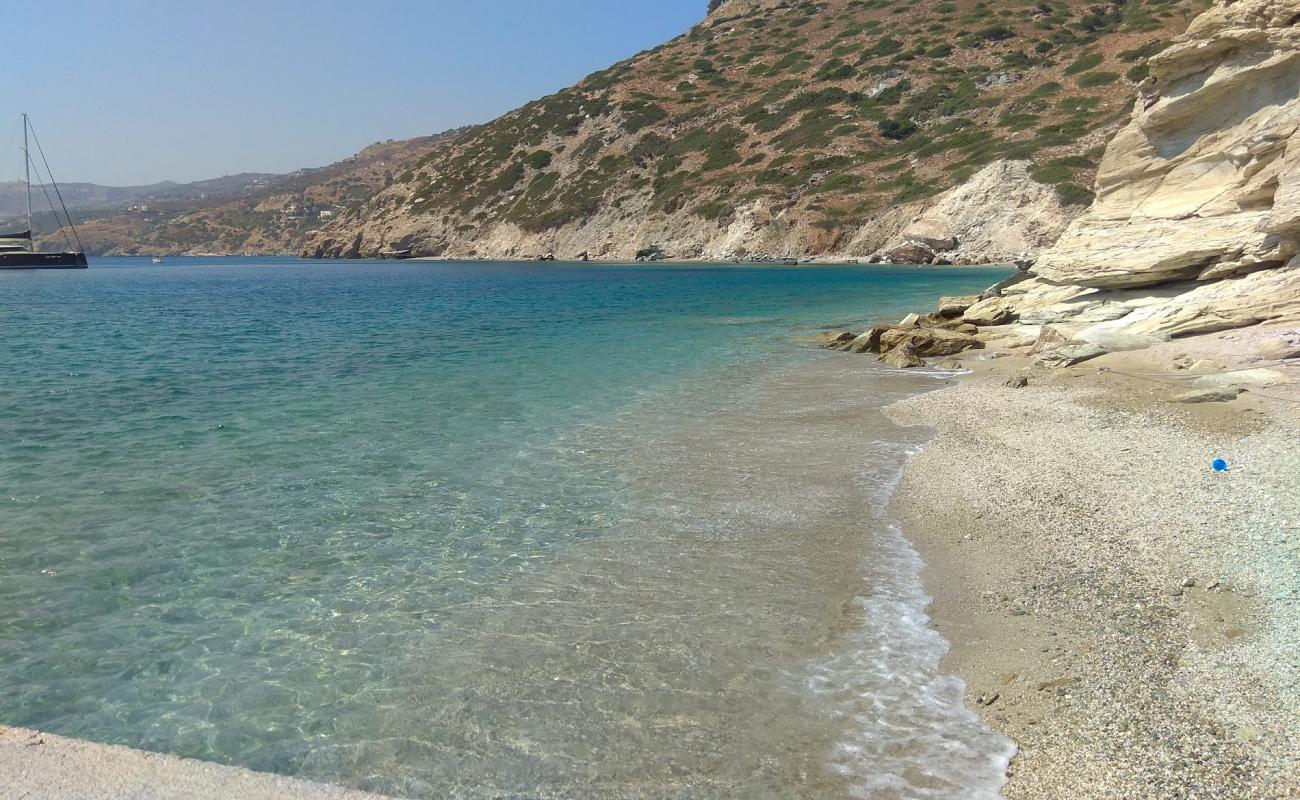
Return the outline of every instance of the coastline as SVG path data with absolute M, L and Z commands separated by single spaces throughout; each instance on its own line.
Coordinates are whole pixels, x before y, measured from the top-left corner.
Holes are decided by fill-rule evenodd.
M 905 535 L 922 554 L 932 623 L 952 646 L 942 665 L 967 683 L 967 704 L 1019 745 L 1003 794 L 1008 798 L 1109 797 L 1286 797 L 1300 795 L 1293 754 L 1299 750 L 1294 724 L 1300 704 L 1294 656 L 1300 622 L 1294 603 L 1299 502 L 1289 477 L 1300 472 L 1300 452 L 1286 444 L 1300 436 L 1300 405 L 1282 398 L 1299 394 L 1283 386 L 1231 402 L 1187 405 L 1168 402 L 1180 388 L 1097 371 L 1098 366 L 1132 371 L 1157 369 L 1177 354 L 1200 353 L 1225 361 L 1251 334 L 1227 333 L 1169 343 L 1146 351 L 1112 354 L 1078 367 L 1047 372 L 1009 350 L 974 362 L 957 385 L 895 403 L 885 413 L 898 424 L 928 426 L 936 434 L 908 464 L 890 506 Z M 1233 466 L 1225 474 L 1211 471 L 1210 460 L 1222 456 Z M 1012 375 L 1029 376 L 1027 389 L 1003 386 Z

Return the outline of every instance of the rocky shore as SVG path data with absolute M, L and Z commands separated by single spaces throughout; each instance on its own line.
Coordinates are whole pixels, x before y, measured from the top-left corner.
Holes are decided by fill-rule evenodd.
M 894 512 L 927 561 L 926 585 L 935 598 L 930 616 L 953 646 L 944 665 L 966 680 L 969 704 L 1021 747 L 1004 794 L 1009 798 L 1279 798 L 1299 796 L 1300 708 L 1300 610 L 1297 606 L 1300 554 L 1300 447 L 1300 366 L 1271 368 L 1277 383 L 1241 393 L 1231 404 L 1180 402 L 1189 384 L 1186 359 L 1258 372 L 1282 342 L 1300 342 L 1300 328 L 1214 334 L 1054 370 L 996 344 L 969 364 L 973 371 L 953 388 L 909 399 L 887 410 L 898 423 L 933 427 L 937 435 L 910 464 L 894 500 Z M 1211 467 L 1216 457 L 1228 461 L 1226 472 Z

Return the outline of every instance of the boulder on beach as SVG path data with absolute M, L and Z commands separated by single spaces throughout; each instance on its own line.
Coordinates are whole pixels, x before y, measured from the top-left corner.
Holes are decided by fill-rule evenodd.
M 937 304 L 935 314 L 943 318 L 950 318 L 959 317 L 982 298 L 977 295 L 969 296 L 947 296 L 941 297 Z
M 1176 395 L 1173 399 L 1176 402 L 1187 404 L 1229 402 L 1236 399 L 1245 389 L 1238 387 L 1224 387 L 1222 388 L 1206 388 L 1196 389 Z
M 932 328 L 899 329 L 895 328 L 881 333 L 879 341 L 879 350 L 883 353 L 887 353 L 897 348 L 907 346 L 915 350 L 918 355 L 929 357 L 950 356 L 967 350 L 984 348 L 984 344 L 973 336 L 955 331 Z
M 1000 325 L 1013 321 L 1015 316 L 1010 303 L 1005 297 L 995 296 L 977 302 L 967 308 L 962 315 L 963 321 L 979 326 L 987 326 Z
M 1081 343 L 1063 346 L 1046 352 L 1038 357 L 1037 364 L 1051 368 L 1059 368 L 1071 366 L 1106 354 L 1108 351 L 1101 347 L 1090 343 Z

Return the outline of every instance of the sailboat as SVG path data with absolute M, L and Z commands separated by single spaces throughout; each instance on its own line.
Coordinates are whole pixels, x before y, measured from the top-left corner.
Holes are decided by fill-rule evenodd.
M 10 233 L 0 233 L 0 269 L 83 269 L 88 267 L 85 254 L 58 187 L 49 171 L 48 164 L 27 115 L 22 114 L 23 148 L 26 189 L 27 230 Z M 37 252 L 33 240 L 32 226 L 31 169 L 33 162 L 29 148 L 29 135 L 35 141 L 51 185 L 62 209 L 62 217 L 50 201 L 51 209 L 69 247 L 65 252 Z M 64 219 L 68 224 L 65 230 Z

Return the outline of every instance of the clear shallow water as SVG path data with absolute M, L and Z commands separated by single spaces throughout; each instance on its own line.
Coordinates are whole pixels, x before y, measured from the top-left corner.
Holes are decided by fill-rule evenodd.
M 1007 747 L 960 706 L 960 687 L 933 672 L 944 644 L 925 628 L 915 555 L 883 516 L 883 501 L 917 433 L 893 428 L 875 410 L 934 379 L 881 370 L 865 359 L 811 351 L 795 339 L 826 326 L 857 327 L 993 283 L 999 271 L 866 267 L 616 267 L 401 263 L 315 263 L 259 259 L 105 259 L 84 273 L 0 274 L 0 721 L 411 796 L 516 797 L 994 797 Z

